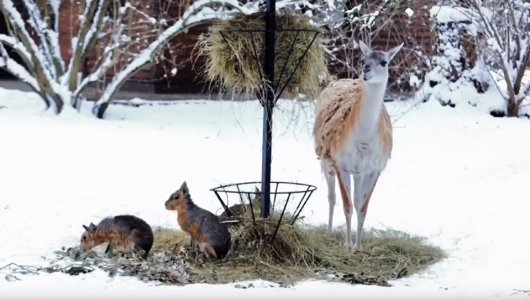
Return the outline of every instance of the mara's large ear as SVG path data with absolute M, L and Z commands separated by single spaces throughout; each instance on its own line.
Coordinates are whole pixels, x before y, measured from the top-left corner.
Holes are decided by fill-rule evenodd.
M 359 40 L 359 45 L 364 55 L 368 55 L 371 51 L 372 53 L 372 49 L 363 42 L 364 41 Z
M 91 222 L 89 226 L 89 230 L 87 231 L 94 233 L 92 232 L 96 232 L 97 228 L 97 226 L 93 223 Z
M 84 229 L 88 232 L 90 232 L 90 227 L 86 226 L 87 225 L 82 225 Z
M 401 44 L 393 48 L 388 51 L 387 52 L 388 57 L 388 61 L 392 60 L 402 47 L 403 47 L 404 43 L 401 43 Z
M 188 191 L 187 183 L 184 181 L 181 186 L 180 188 L 180 192 L 181 191 L 185 194 L 189 194 L 189 189 Z

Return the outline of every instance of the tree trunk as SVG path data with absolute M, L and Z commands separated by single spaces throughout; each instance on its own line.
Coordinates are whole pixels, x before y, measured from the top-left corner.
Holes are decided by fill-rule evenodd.
M 507 116 L 510 117 L 518 117 L 519 111 L 519 106 L 516 100 L 515 95 L 510 95 L 510 99 L 508 99 L 507 108 Z
M 93 107 L 93 112 L 96 116 L 97 118 L 102 119 L 104 118 L 104 115 L 109 105 L 109 102 L 104 102 L 99 105 Z

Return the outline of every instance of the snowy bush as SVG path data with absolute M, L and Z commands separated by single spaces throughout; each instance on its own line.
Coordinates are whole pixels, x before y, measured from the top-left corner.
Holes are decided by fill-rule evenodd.
M 444 104 L 456 105 L 455 101 L 461 99 L 475 105 L 480 93 L 489 85 L 495 86 L 504 100 L 500 110 L 495 114 L 513 116 L 528 115 L 528 105 L 527 95 L 530 89 L 530 81 L 525 73 L 529 60 L 530 53 L 529 18 L 530 5 L 520 0 L 485 1 L 475 0 L 452 1 L 452 6 L 436 6 L 431 10 L 431 14 L 437 25 L 439 55 L 432 58 L 431 70 L 427 76 L 422 92 L 425 100 L 435 99 Z M 467 46 L 471 45 L 474 50 L 470 52 Z
M 460 11 L 449 6 L 434 6 L 430 11 L 434 26 L 435 45 L 434 54 L 430 60 L 430 71 L 426 74 L 423 86 L 419 92 L 424 101 L 439 101 L 442 105 L 457 106 L 463 101 L 475 106 L 480 96 L 489 86 L 489 79 L 483 64 L 478 58 L 477 45 L 477 30 L 468 16 Z
M 521 0 L 498 0 L 494 1 L 488 0 L 481 1 L 477 0 L 463 0 L 462 2 L 469 7 L 479 30 L 483 33 L 486 41 L 483 59 L 495 84 L 505 101 L 504 109 L 507 116 L 517 116 L 525 112 L 521 110 L 524 104 L 528 105 L 527 95 L 530 89 L 530 83 L 525 75 L 530 57 L 530 20 L 530 4 Z

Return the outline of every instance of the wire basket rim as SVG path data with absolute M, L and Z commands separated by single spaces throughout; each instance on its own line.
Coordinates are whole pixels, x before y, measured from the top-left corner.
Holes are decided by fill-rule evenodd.
M 283 181 L 270 181 L 271 186 L 270 195 L 281 194 L 294 194 L 311 192 L 316 191 L 317 187 L 313 185 L 304 183 Z M 252 191 L 241 190 L 238 188 L 244 185 L 249 185 L 258 184 L 261 186 L 262 181 L 250 181 L 246 182 L 234 183 L 222 185 L 210 189 L 210 191 L 217 192 L 237 194 L 260 194 L 263 192 L 254 190 Z M 295 186 L 302 187 L 304 188 L 292 191 L 277 191 L 272 189 L 272 185 L 276 185 L 276 188 L 281 185 L 290 185 Z M 229 188 L 234 188 L 237 190 L 232 190 Z

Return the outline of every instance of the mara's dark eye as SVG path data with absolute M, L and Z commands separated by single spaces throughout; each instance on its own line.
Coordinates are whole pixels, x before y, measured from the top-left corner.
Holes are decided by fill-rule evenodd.
M 387 64 L 387 62 L 385 61 L 381 61 L 380 64 L 381 66 L 385 67 Z
M 82 240 L 86 240 L 86 236 L 84 236 L 83 235 Z

